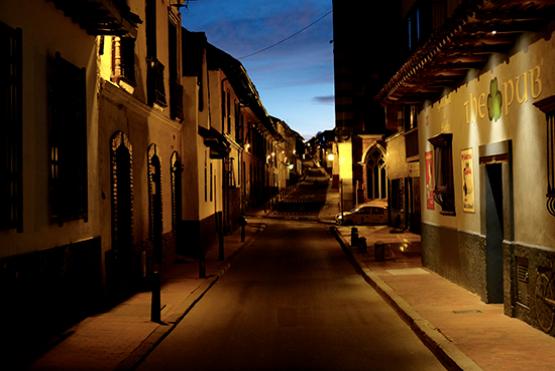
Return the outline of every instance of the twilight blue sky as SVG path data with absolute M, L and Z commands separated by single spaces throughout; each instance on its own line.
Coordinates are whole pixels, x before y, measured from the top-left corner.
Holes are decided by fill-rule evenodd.
M 308 140 L 317 132 L 335 127 L 333 99 L 333 45 L 329 43 L 333 36 L 331 14 L 296 36 L 271 49 L 247 58 L 242 57 L 279 41 L 302 29 L 331 10 L 331 0 L 283 0 L 279 1 L 253 0 L 228 1 L 224 0 L 194 0 L 189 3 L 188 8 L 182 8 L 183 26 L 192 31 L 204 31 L 210 43 L 227 52 L 242 62 L 260 94 L 261 99 L 269 114 L 282 119 Z

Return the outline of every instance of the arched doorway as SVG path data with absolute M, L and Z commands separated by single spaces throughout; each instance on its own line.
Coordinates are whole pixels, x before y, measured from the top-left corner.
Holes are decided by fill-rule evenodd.
M 378 143 L 369 149 L 365 157 L 367 194 L 367 199 L 383 199 L 387 198 L 387 179 L 385 157 L 385 151 Z
M 112 172 L 111 176 L 112 206 L 112 261 L 113 267 L 112 272 L 115 288 L 118 292 L 128 289 L 133 279 L 133 256 L 132 251 L 133 237 L 133 187 L 132 164 L 132 149 L 128 139 L 127 135 L 119 131 L 112 136 L 111 143 L 111 154 Z

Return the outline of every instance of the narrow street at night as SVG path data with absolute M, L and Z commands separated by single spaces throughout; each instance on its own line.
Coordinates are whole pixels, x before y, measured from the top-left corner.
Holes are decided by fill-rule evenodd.
M 441 365 L 392 309 L 357 273 L 323 224 L 272 220 L 253 245 L 243 251 L 234 262 L 233 266 L 143 363 L 139 370 L 261 370 L 265 369 L 286 370 L 370 370 L 425 370 L 442 369 Z
M 389 1 L 295 0 L 272 1 L 160 0 L 0 0 L 0 351 L 0 370 L 54 370 L 58 371 L 205 370 L 555 370 L 555 63 L 555 0 L 393 0 Z

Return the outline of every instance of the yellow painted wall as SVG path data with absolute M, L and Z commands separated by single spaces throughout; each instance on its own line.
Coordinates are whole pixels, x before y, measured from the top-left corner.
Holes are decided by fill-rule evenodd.
M 547 186 L 546 173 L 546 119 L 544 114 L 532 103 L 555 94 L 555 68 L 552 63 L 555 58 L 555 37 L 535 39 L 526 34 L 517 43 L 516 52 L 505 59 L 500 56 L 493 56 L 484 71 L 470 71 L 466 83 L 436 102 L 427 104 L 419 115 L 420 162 L 425 165 L 424 152 L 433 148 L 427 139 L 441 132 L 453 132 L 453 148 L 456 218 L 439 215 L 439 205 L 433 211 L 427 210 L 423 201 L 423 222 L 480 234 L 480 215 L 481 209 L 479 191 L 475 196 L 475 213 L 463 213 L 462 202 L 461 149 L 473 148 L 474 188 L 480 190 L 479 167 L 479 146 L 506 140 L 512 140 L 513 156 L 514 212 L 515 238 L 517 242 L 555 249 L 555 218 L 548 213 L 545 206 Z M 501 118 L 493 121 L 489 120 L 487 102 L 491 81 L 496 78 L 503 102 Z M 421 173 L 421 181 L 425 186 L 425 174 Z M 422 200 L 426 199 L 422 192 Z
M 99 213 L 99 204 L 93 196 L 99 194 L 98 186 L 94 182 L 90 182 L 88 187 L 89 201 L 88 207 L 89 221 L 78 220 L 65 223 L 61 226 L 49 224 L 48 213 L 47 108 L 47 92 L 46 77 L 47 55 L 60 52 L 61 56 L 75 65 L 86 69 L 86 79 L 88 148 L 96 148 L 98 127 L 97 123 L 95 90 L 96 82 L 96 53 L 95 38 L 89 35 L 50 2 L 42 0 L 30 0 L 26 1 L 2 0 L 0 4 L 0 21 L 13 28 L 22 28 L 23 64 L 22 68 L 23 88 L 22 104 L 23 108 L 23 233 L 18 233 L 14 230 L 0 232 L 0 256 L 7 256 L 51 248 L 95 236 L 99 234 L 99 225 L 97 217 Z M 89 179 L 94 179 L 98 174 L 98 165 L 94 154 L 89 150 L 88 161 Z
M 408 163 L 406 162 L 405 139 L 403 135 L 398 135 L 387 140 L 386 162 L 387 174 L 389 179 L 398 179 L 408 177 Z

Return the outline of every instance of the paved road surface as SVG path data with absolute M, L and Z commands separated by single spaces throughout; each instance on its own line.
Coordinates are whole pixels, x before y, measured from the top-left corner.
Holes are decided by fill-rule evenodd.
M 231 268 L 159 346 L 149 356 L 138 369 L 142 370 L 434 370 L 443 368 L 429 351 L 390 307 L 362 279 L 355 271 L 324 226 L 316 223 L 300 223 L 273 220 L 268 222 L 268 226 L 255 243 L 243 251 L 234 261 Z

